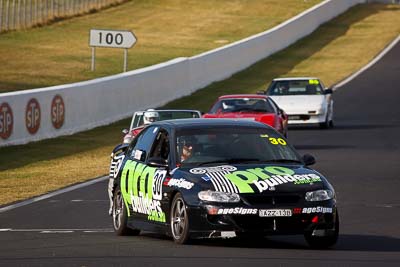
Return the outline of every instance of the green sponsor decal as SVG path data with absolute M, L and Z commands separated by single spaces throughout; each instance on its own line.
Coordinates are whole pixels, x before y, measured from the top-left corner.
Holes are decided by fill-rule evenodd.
M 261 168 L 256 168 L 254 169 L 247 169 L 246 171 L 256 175 L 258 177 L 262 179 L 269 179 L 270 177 L 271 176 L 267 174 L 263 171 L 265 170 Z
M 315 182 L 319 182 L 322 180 L 319 177 L 317 178 L 307 178 L 303 180 L 297 180 L 293 183 L 296 184 L 310 184 Z
M 152 211 L 150 215 L 148 215 L 148 220 L 162 222 L 166 222 L 166 217 L 164 212 L 160 212 Z
M 133 194 L 134 196 L 138 196 L 139 188 L 141 189 L 141 192 L 145 192 L 144 191 L 142 187 L 138 187 L 138 180 L 139 182 L 142 175 L 143 170 L 146 168 L 146 165 L 139 163 L 138 162 L 136 169 L 133 169 L 133 182 L 132 186 L 133 190 Z M 129 169 L 129 166 L 128 167 Z M 125 170 L 125 167 L 124 168 Z
M 147 191 L 147 197 L 150 199 L 152 199 L 152 192 L 153 178 L 155 174 L 156 168 L 148 167 L 146 167 L 143 171 L 141 175 L 140 186 L 140 190 L 141 192 L 145 192 Z M 146 184 L 146 180 L 147 182 L 147 190 L 145 188 Z
M 288 168 L 275 166 L 271 166 L 273 167 L 266 167 L 265 170 L 266 171 L 272 174 L 279 175 L 293 175 L 295 172 L 292 170 Z
M 133 211 L 138 213 L 147 214 L 149 220 L 165 222 L 165 213 L 161 210 L 160 196 L 156 197 L 159 199 L 153 199 L 153 190 L 158 193 L 161 193 L 161 188 L 155 188 L 154 179 L 157 171 L 157 178 L 163 180 L 167 171 L 157 170 L 156 168 L 150 167 L 132 160 L 128 160 L 124 166 L 121 175 L 121 190 L 124 202 L 126 206 L 131 205 Z M 131 216 L 129 209 L 127 209 L 128 216 Z M 159 187 L 162 185 L 158 182 Z
M 262 192 L 269 189 L 279 185 L 291 182 L 295 184 L 305 184 L 315 182 L 320 182 L 321 178 L 315 174 L 308 174 L 296 175 L 293 170 L 285 167 L 275 166 L 267 166 L 269 167 L 234 171 L 234 172 L 225 175 L 225 177 L 234 183 L 238 188 L 240 193 L 247 193 Z
M 254 182 L 258 180 L 258 176 L 256 174 L 246 171 L 235 171 L 235 172 L 225 175 L 225 177 L 233 182 L 238 188 L 240 193 L 254 193 L 254 191 L 250 185 Z
M 132 202 L 130 196 L 132 193 L 132 184 L 133 176 L 137 162 L 128 160 L 125 165 L 121 174 L 121 183 L 120 187 L 124 202 L 126 207 L 128 207 L 128 204 L 132 204 Z M 128 216 L 130 216 L 130 211 L 131 210 L 127 209 Z

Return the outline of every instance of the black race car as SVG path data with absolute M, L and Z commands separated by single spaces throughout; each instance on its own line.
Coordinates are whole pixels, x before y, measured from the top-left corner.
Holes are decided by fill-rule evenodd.
M 112 201 L 110 210 L 117 235 L 139 234 L 140 230 L 161 232 L 172 236 L 175 242 L 182 244 L 193 238 L 209 237 L 234 233 L 239 237 L 256 237 L 278 234 L 303 234 L 310 246 L 323 248 L 336 244 L 339 231 L 339 219 L 334 189 L 322 175 L 307 167 L 316 161 L 310 154 L 300 157 L 291 145 L 274 129 L 262 123 L 246 120 L 210 119 L 185 119 L 156 122 L 148 126 L 129 144 L 122 144 L 114 149 L 111 162 L 109 192 Z

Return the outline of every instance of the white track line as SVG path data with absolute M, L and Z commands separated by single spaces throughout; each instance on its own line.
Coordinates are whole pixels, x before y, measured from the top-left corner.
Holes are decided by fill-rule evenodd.
M 379 54 L 371 61 L 366 65 L 358 71 L 344 80 L 333 86 L 333 90 L 336 90 L 349 82 L 355 78 L 363 72 L 372 66 L 377 62 L 388 52 L 400 41 L 400 35 L 391 43 Z
M 104 176 L 92 180 L 75 185 L 58 190 L 47 194 L 36 197 L 17 203 L 0 208 L 0 213 L 13 209 L 33 203 L 39 201 L 50 198 L 57 195 L 61 194 L 78 189 L 84 187 L 103 181 L 108 179 L 108 176 Z

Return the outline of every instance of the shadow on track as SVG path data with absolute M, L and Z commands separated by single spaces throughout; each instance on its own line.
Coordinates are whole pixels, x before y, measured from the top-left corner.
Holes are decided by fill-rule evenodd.
M 192 240 L 189 246 L 203 246 L 216 247 L 237 248 L 286 249 L 314 250 L 309 248 L 302 236 L 298 235 L 299 236 L 274 236 L 263 238 L 250 239 L 228 238 L 198 239 Z M 386 236 L 364 235 L 358 235 L 344 234 L 339 237 L 338 243 L 335 246 L 327 250 L 340 251 L 393 252 L 400 252 L 400 239 Z M 140 236 L 145 239 L 160 239 L 164 241 L 171 240 L 171 245 L 173 245 L 172 239 L 162 235 L 150 233 L 145 233 Z
M 345 234 L 340 236 L 338 243 L 334 249 L 336 250 L 351 251 L 361 251 L 382 252 L 400 252 L 400 239 L 386 236 L 364 235 L 351 235 Z

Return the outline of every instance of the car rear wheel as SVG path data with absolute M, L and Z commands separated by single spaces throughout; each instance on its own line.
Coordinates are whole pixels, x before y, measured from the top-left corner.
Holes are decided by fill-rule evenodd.
M 128 235 L 139 235 L 140 231 L 141 230 L 129 228 L 127 225 L 127 221 L 128 217 L 127 210 L 125 204 L 123 200 L 122 194 L 119 185 L 114 192 L 113 203 L 113 208 L 112 213 L 114 232 L 115 230 L 116 234 L 121 236 Z
M 177 193 L 174 198 L 172 202 L 171 209 L 171 220 L 170 222 L 172 235 L 175 243 L 182 244 L 188 243 L 189 239 L 189 224 L 187 212 L 186 205 L 182 196 L 180 193 Z
M 304 235 L 306 240 L 310 247 L 318 249 L 325 249 L 330 247 L 336 244 L 337 241 L 339 236 L 339 215 L 337 211 L 336 214 L 335 227 L 333 235 L 327 236 L 313 236 L 312 233 L 307 233 Z

